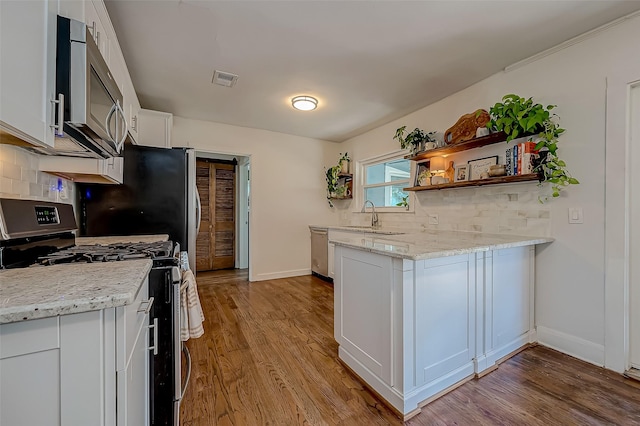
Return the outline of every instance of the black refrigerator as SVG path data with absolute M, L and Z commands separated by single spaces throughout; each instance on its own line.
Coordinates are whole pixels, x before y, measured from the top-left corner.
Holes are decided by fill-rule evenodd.
M 126 144 L 124 151 L 124 168 L 123 185 L 78 184 L 79 208 L 79 231 L 81 236 L 103 236 L 168 234 L 170 240 L 179 243 L 181 251 L 187 251 L 191 268 L 195 270 L 195 245 L 199 220 L 200 205 L 196 187 L 195 162 L 195 150 L 186 148 L 175 148 L 171 149 L 148 147 Z
M 195 268 L 195 241 L 200 215 L 200 205 L 195 182 L 195 152 L 191 149 L 179 148 L 169 149 L 126 145 L 124 152 L 124 168 L 123 185 L 78 184 L 80 236 L 108 236 L 168 234 L 170 240 L 180 244 L 180 250 L 188 252 L 189 264 Z M 179 426 L 179 405 L 186 386 L 181 369 L 181 355 L 185 356 L 187 367 L 186 378 L 190 374 L 190 356 L 180 340 L 180 275 L 177 266 L 180 262 L 172 258 L 155 258 L 149 276 L 149 296 L 155 298 L 150 314 L 150 321 L 156 334 L 153 345 L 158 350 L 150 353 L 150 421 L 153 426 Z

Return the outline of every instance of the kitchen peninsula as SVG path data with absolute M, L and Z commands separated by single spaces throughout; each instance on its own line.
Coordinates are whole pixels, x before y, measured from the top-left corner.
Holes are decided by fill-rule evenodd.
M 340 360 L 388 403 L 405 420 L 420 412 L 420 407 L 469 379 L 492 371 L 501 360 L 536 340 L 534 320 L 534 263 L 535 245 L 552 242 L 552 238 L 442 231 L 418 231 L 390 234 L 364 232 L 340 233 L 330 239 L 335 246 L 334 335 L 338 343 Z

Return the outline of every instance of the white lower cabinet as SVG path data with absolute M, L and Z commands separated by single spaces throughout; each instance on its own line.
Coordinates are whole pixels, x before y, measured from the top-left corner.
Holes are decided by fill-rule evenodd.
M 528 246 L 487 252 L 478 256 L 478 263 L 482 263 L 483 281 L 479 291 L 477 314 L 476 320 L 478 336 L 476 348 L 476 374 L 494 366 L 501 359 L 529 343 L 537 341 L 534 319 L 534 268 L 535 246 Z
M 145 310 L 148 305 L 148 283 L 144 282 L 133 304 L 121 307 L 19 322 L 0 325 L 0 424 L 13 426 L 86 425 L 114 426 L 131 425 L 140 426 L 148 425 L 149 390 L 148 335 L 148 315 Z M 128 348 L 125 359 L 121 359 L 124 352 L 118 352 L 118 348 Z
M 334 304 L 334 335 L 339 345 L 338 357 L 404 416 L 410 416 L 418 412 L 420 406 L 459 383 L 492 367 L 506 356 L 535 340 L 533 316 L 533 275 L 534 247 L 523 247 L 413 261 L 337 245 L 335 251 Z
M 23 426 L 39 425 L 46 426 L 60 425 L 60 387 L 59 366 L 60 354 L 58 338 L 58 318 L 45 318 L 0 326 L 0 425 Z

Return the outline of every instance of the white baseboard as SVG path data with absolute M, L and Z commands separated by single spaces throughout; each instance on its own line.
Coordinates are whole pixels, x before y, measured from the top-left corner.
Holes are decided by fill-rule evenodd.
M 275 279 L 294 277 L 298 276 L 311 275 L 311 269 L 301 269 L 297 270 L 284 271 L 269 273 L 257 274 L 254 276 L 250 277 L 250 281 L 261 281 Z
M 537 338 L 539 344 L 546 346 L 587 362 L 600 366 L 604 366 L 604 345 L 597 344 L 587 340 L 568 334 L 555 330 L 541 326 L 537 326 Z

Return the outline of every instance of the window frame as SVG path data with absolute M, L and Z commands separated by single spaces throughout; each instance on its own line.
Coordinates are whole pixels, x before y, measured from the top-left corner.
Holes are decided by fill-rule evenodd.
M 364 191 L 365 187 L 384 187 L 389 186 L 394 182 L 388 182 L 381 184 L 365 185 L 365 171 L 367 167 L 396 160 L 405 160 L 406 150 L 397 150 L 388 153 L 356 161 L 356 175 L 354 179 L 355 186 L 353 194 L 354 200 L 353 208 L 352 212 L 356 213 L 360 213 L 364 202 L 366 201 L 364 197 Z M 375 208 L 377 213 L 413 213 L 415 204 L 415 196 L 414 192 L 409 192 L 409 199 L 408 197 L 409 208 L 398 206 L 376 206 Z M 415 162 L 408 160 L 410 164 L 410 169 L 406 187 L 412 187 L 411 180 L 415 172 Z M 368 207 L 366 212 L 370 212 L 370 207 Z

